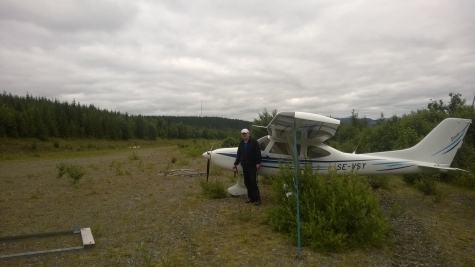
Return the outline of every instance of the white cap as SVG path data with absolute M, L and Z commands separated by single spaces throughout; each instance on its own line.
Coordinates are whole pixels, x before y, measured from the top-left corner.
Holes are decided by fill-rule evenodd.
M 249 133 L 249 130 L 247 129 L 243 129 L 242 128 L 241 133 Z

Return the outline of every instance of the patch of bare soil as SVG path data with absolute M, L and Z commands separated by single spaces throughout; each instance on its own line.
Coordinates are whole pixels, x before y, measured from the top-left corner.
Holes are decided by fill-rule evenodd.
M 183 156 L 173 147 L 150 149 L 137 149 L 100 157 L 53 160 L 13 160 L 0 162 L 0 236 L 7 236 L 68 230 L 76 226 L 89 227 L 93 230 L 96 246 L 84 250 L 64 252 L 31 257 L 22 257 L 0 260 L 0 266 L 461 266 L 473 264 L 475 228 L 474 221 L 475 198 L 468 192 L 448 190 L 442 203 L 435 203 L 430 199 L 396 181 L 390 191 L 381 191 L 381 205 L 386 212 L 394 215 L 389 220 L 394 227 L 394 243 L 390 248 L 365 251 L 351 251 L 340 254 L 321 254 L 303 247 L 299 258 L 295 242 L 274 231 L 263 222 L 265 212 L 272 204 L 269 198 L 269 187 L 261 184 L 262 206 L 256 206 L 244 203 L 245 197 L 230 197 L 215 200 L 204 198 L 198 181 L 206 176 L 164 175 L 169 169 L 195 169 L 199 172 L 205 172 L 207 160 L 200 158 L 188 158 L 180 163 L 171 164 L 171 158 Z M 0 256 L 18 253 L 68 247 L 81 245 L 80 237 L 34 239 L 26 241 L 0 243 Z M 56 165 L 61 162 L 80 166 L 87 172 L 75 186 L 66 175 L 57 179 L 58 170 Z M 219 179 L 227 186 L 234 184 L 223 171 L 214 170 L 210 179 Z M 401 205 L 400 209 L 394 210 L 394 203 Z

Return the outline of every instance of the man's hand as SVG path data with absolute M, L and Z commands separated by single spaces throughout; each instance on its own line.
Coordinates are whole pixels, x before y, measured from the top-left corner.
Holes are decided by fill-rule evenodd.
M 256 164 L 256 169 L 259 170 L 261 166 L 260 164 Z

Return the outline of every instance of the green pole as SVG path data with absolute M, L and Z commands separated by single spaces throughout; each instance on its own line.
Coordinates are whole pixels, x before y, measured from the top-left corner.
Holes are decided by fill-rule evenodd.
M 296 197 L 297 213 L 297 223 L 298 243 L 298 254 L 300 255 L 301 251 L 300 242 L 300 223 L 299 204 L 298 185 L 299 185 L 298 180 L 298 170 L 300 163 L 299 165 L 298 157 L 297 153 L 298 153 L 297 149 L 296 134 L 296 119 L 294 119 L 294 126 L 293 130 L 294 142 L 294 161 L 294 188 Z

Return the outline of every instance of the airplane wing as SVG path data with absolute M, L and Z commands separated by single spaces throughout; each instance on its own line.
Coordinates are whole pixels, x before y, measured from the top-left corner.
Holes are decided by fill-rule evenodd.
M 271 136 L 288 140 L 287 139 L 293 136 L 293 127 L 295 122 L 297 134 L 297 140 L 314 140 L 322 142 L 328 139 L 334 135 L 337 129 L 340 124 L 339 120 L 316 114 L 301 112 L 279 112 L 272 120 L 267 127 L 268 133 Z
M 463 171 L 468 172 L 468 171 L 461 169 L 457 168 L 453 168 L 445 166 L 442 166 L 438 164 L 434 163 L 418 163 L 418 166 L 428 168 L 443 170 L 448 171 L 446 170 L 455 171 Z

